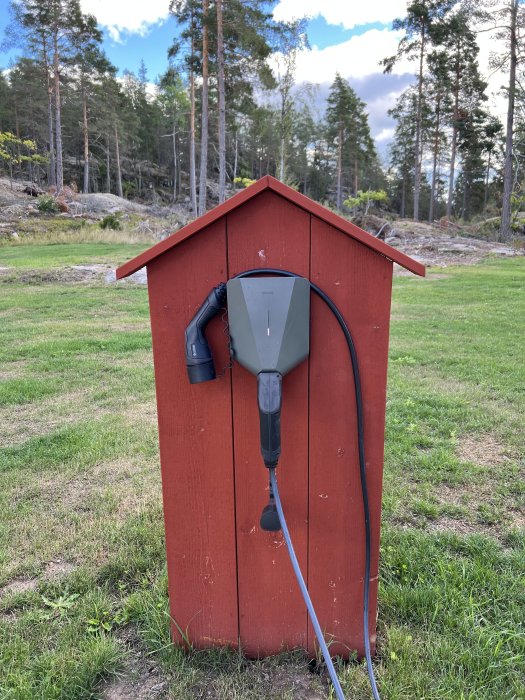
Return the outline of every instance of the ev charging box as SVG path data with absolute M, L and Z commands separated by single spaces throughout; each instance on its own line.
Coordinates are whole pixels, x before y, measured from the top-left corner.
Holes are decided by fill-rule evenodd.
M 300 647 L 315 656 L 316 640 L 289 560 L 282 532 L 262 532 L 258 519 L 268 497 L 268 473 L 260 454 L 256 378 L 237 363 L 230 367 L 227 330 L 220 315 L 211 322 L 206 333 L 215 361 L 217 380 L 191 385 L 186 374 L 184 330 L 212 288 L 245 270 L 264 267 L 285 269 L 311 280 L 331 297 L 349 325 L 358 353 L 364 407 L 366 466 L 370 501 L 372 550 L 369 628 L 373 653 L 376 639 L 377 590 L 389 325 L 393 263 L 424 277 L 424 266 L 268 175 L 119 268 L 116 276 L 120 280 L 147 265 L 158 418 L 172 634 L 175 644 L 185 644 L 183 636 L 197 648 L 220 646 L 240 647 L 249 657 L 261 657 Z M 364 655 L 362 619 L 365 540 L 359 471 L 354 384 L 346 343 L 337 321 L 321 299 L 311 295 L 310 356 L 283 378 L 282 453 L 277 472 L 284 509 L 298 559 L 331 653 L 348 658 L 353 651 Z

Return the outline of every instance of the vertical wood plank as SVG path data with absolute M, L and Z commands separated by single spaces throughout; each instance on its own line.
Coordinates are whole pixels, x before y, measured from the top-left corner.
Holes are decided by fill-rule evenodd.
M 256 378 L 236 364 L 233 369 L 233 408 L 237 535 L 240 641 L 245 654 L 255 657 L 278 653 L 284 648 L 306 647 L 307 621 L 306 611 L 291 566 L 282 533 L 266 533 L 259 528 L 259 517 L 268 497 L 268 473 L 260 454 L 259 428 L 256 387 Z M 309 278 L 310 218 L 308 214 L 274 193 L 265 192 L 250 201 L 250 205 L 228 214 L 227 224 L 229 277 L 249 268 L 267 267 L 284 268 Z M 308 472 L 308 363 L 304 362 L 283 379 L 282 435 L 282 454 L 277 472 L 284 507 L 299 561 L 305 573 L 307 569 Z
M 333 641 L 330 651 L 347 657 L 352 649 L 364 654 L 362 623 L 365 552 L 363 513 L 358 461 L 355 393 L 349 355 L 344 337 L 333 315 L 320 298 L 312 298 L 311 316 L 310 391 L 309 590 L 323 630 Z M 372 552 L 370 611 L 369 623 L 371 640 L 375 646 L 378 557 L 379 545 L 387 365 L 392 263 L 363 245 L 312 216 L 311 253 L 311 279 L 333 299 L 347 321 L 357 349 L 364 406 L 366 467 L 371 512 Z M 310 655 L 315 653 L 315 634 L 309 625 L 308 646 Z
M 237 596 L 233 458 L 230 373 L 212 382 L 190 385 L 186 374 L 184 350 L 184 333 L 186 326 L 213 286 L 226 279 L 226 241 L 225 220 L 221 219 L 195 237 L 187 240 L 148 265 L 148 281 L 156 384 L 170 602 L 173 638 L 180 644 L 179 626 L 197 648 L 238 644 L 238 605 Z M 223 324 L 219 317 L 210 324 L 207 333 L 218 372 L 229 363 L 227 344 Z

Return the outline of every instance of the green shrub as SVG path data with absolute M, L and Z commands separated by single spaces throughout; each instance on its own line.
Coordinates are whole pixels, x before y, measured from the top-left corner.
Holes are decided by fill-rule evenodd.
M 101 221 L 99 225 L 102 229 L 121 230 L 122 226 L 120 219 L 120 211 L 115 213 L 111 213 L 106 215 Z
M 45 194 L 37 198 L 37 206 L 38 210 L 42 213 L 47 213 L 51 214 L 56 213 L 59 211 L 56 201 L 52 195 Z
M 255 183 L 257 181 L 256 180 L 246 177 L 238 177 L 234 178 L 234 184 L 239 184 L 246 188 L 247 187 Z

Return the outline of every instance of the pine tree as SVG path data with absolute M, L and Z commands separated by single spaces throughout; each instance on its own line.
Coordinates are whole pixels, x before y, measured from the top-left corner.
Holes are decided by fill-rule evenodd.
M 180 134 L 184 127 L 185 121 L 185 116 L 188 109 L 188 100 L 181 76 L 171 67 L 161 77 L 159 83 L 159 93 L 158 98 L 168 125 L 171 129 L 171 133 L 163 135 L 163 137 L 170 137 L 172 141 L 173 192 L 172 197 L 173 202 L 177 202 L 177 190 L 179 186 L 180 175 L 179 156 L 177 145 L 181 141 Z
M 522 0 L 507 0 L 504 7 L 496 13 L 495 20 L 499 29 L 496 36 L 506 42 L 507 47 L 504 56 L 494 57 L 494 62 L 499 69 L 508 68 L 507 109 L 504 167 L 503 176 L 503 191 L 500 236 L 502 240 L 508 240 L 512 234 L 512 197 L 515 183 L 514 178 L 513 154 L 514 148 L 514 128 L 516 97 L 518 84 L 517 73 L 519 68 L 525 61 L 525 56 L 523 50 L 523 39 L 525 32 L 525 6 Z
M 83 185 L 82 189 L 84 193 L 89 192 L 90 170 L 90 157 L 89 138 L 90 134 L 89 121 L 90 104 L 95 84 L 101 80 L 105 74 L 115 74 L 116 70 L 107 59 L 100 47 L 102 35 L 97 26 L 96 18 L 91 15 L 80 16 L 76 31 L 72 38 L 73 49 L 74 53 L 71 60 L 75 68 L 75 72 L 78 76 L 78 86 L 81 98 L 82 111 L 83 163 Z
M 280 121 L 279 125 L 280 135 L 279 178 L 283 183 L 286 179 L 287 146 L 291 137 L 292 129 L 293 107 L 292 90 L 295 80 L 295 71 L 297 55 L 300 50 L 306 46 L 305 24 L 304 20 L 295 20 L 291 22 L 282 24 L 278 29 L 278 35 L 279 39 L 277 57 L 277 87 L 280 99 Z
M 425 84 L 425 65 L 426 57 L 433 44 L 436 29 L 457 2 L 457 0 L 415 0 L 408 5 L 406 18 L 396 19 L 393 23 L 393 30 L 405 30 L 405 35 L 401 41 L 396 55 L 385 59 L 381 62 L 385 67 L 385 72 L 390 72 L 397 61 L 404 56 L 418 60 L 417 87 L 417 95 L 415 121 L 414 159 L 414 201 L 413 216 L 415 220 L 419 220 L 419 203 L 421 184 L 422 157 L 423 104 Z
M 417 96 L 413 88 L 408 88 L 398 99 L 394 108 L 389 111 L 389 115 L 396 120 L 396 127 L 393 141 L 390 147 L 390 165 L 395 177 L 391 185 L 392 189 L 390 199 L 393 204 L 398 203 L 399 213 L 402 219 L 408 216 L 409 208 L 408 203 L 413 191 L 414 173 L 414 161 L 413 157 L 415 140 L 415 129 L 417 106 Z
M 225 68 L 224 45 L 223 4 L 223 0 L 216 0 L 217 40 L 217 78 L 218 100 L 218 109 L 219 115 L 218 124 L 219 160 L 219 203 L 223 202 L 225 198 L 226 166 L 226 131 L 225 92 Z
M 343 189 L 355 194 L 359 188 L 363 179 L 366 185 L 372 182 L 374 172 L 379 170 L 376 153 L 371 136 L 364 104 L 357 96 L 355 92 L 350 86 L 337 72 L 335 79 L 331 87 L 327 101 L 327 132 L 329 140 L 336 145 L 336 205 L 339 210 L 343 207 Z
M 199 63 L 197 55 L 197 39 L 202 20 L 199 4 L 197 0 L 170 0 L 170 11 L 178 23 L 183 27 L 180 37 L 168 51 L 169 58 L 173 60 L 180 56 L 185 48 L 185 44 L 189 44 L 189 50 L 185 52 L 183 61 L 188 75 L 190 111 L 189 130 L 189 173 L 190 199 L 192 210 L 196 217 L 198 213 L 196 177 L 195 144 L 196 101 L 195 96 L 195 76 L 199 69 Z
M 449 57 L 445 51 L 438 50 L 431 53 L 428 58 L 429 74 L 426 103 L 428 112 L 430 142 L 432 153 L 432 169 L 428 220 L 431 224 L 436 215 L 436 200 L 438 188 L 441 182 L 439 170 L 442 152 L 447 147 L 447 139 L 444 127 L 446 116 L 450 113 L 451 107 L 449 94 L 450 88 L 448 69 Z
M 441 48 L 447 55 L 448 76 L 446 80 L 450 86 L 451 97 L 453 102 L 451 111 L 449 111 L 449 122 L 451 126 L 449 182 L 446 213 L 447 219 L 452 216 L 457 151 L 459 134 L 463 122 L 468 122 L 474 110 L 480 102 L 486 99 L 485 92 L 486 84 L 480 79 L 477 56 L 479 52 L 475 33 L 471 26 L 472 17 L 468 5 L 464 5 L 441 26 L 439 39 Z

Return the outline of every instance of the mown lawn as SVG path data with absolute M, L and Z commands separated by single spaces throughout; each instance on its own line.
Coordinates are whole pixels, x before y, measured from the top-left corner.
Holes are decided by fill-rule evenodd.
M 108 698 L 105 681 L 139 656 L 159 680 L 161 691 L 150 697 L 235 699 L 329 697 L 325 674 L 310 674 L 306 660 L 298 653 L 255 664 L 229 652 L 183 654 L 169 645 L 153 377 L 146 288 L 125 284 L 39 282 L 22 284 L 13 273 L 0 278 L 0 700 Z M 525 378 L 523 340 L 525 321 L 525 258 L 446 270 L 425 280 L 403 277 L 395 279 L 389 385 L 379 621 L 380 641 L 376 669 L 383 700 L 488 700 L 525 698 Z M 0 267 L 39 270 L 80 263 L 120 261 L 137 253 L 141 246 L 88 243 L 69 245 L 1 247 Z M 370 698 L 363 665 L 350 664 L 339 669 L 348 698 Z

